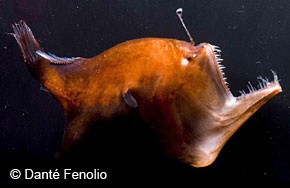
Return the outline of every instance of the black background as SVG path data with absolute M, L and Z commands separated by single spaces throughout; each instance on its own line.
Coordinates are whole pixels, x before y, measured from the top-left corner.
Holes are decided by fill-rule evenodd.
M 286 0 L 275 1 L 271 0 L 231 0 L 173 1 L 133 0 L 129 1 L 73 0 L 0 0 L 0 162 L 0 183 L 32 183 L 27 180 L 10 180 L 9 171 L 14 168 L 30 168 L 41 170 L 72 168 L 87 170 L 96 168 L 107 172 L 109 178 L 104 181 L 37 181 L 36 183 L 103 183 L 114 184 L 135 182 L 150 183 L 156 182 L 167 183 L 176 182 L 193 184 L 207 182 L 226 185 L 229 181 L 242 182 L 265 182 L 290 183 L 290 126 L 289 122 L 290 106 L 289 91 L 290 35 L 290 2 Z M 225 72 L 233 95 L 239 95 L 238 91 L 246 88 L 248 80 L 257 85 L 256 78 L 259 75 L 272 79 L 271 69 L 276 70 L 284 92 L 276 96 L 249 119 L 234 135 L 225 146 L 216 160 L 211 166 L 204 168 L 196 168 L 162 156 L 156 143 L 154 133 L 138 118 L 128 117 L 116 119 L 108 125 L 104 123 L 98 126 L 84 139 L 83 146 L 77 154 L 80 155 L 58 158 L 65 120 L 61 106 L 48 94 L 40 89 L 40 84 L 30 76 L 24 65 L 22 56 L 15 39 L 6 33 L 12 32 L 11 24 L 22 19 L 26 21 L 41 44 L 46 50 L 59 56 L 68 57 L 74 56 L 91 57 L 121 42 L 132 39 L 146 37 L 154 37 L 171 38 L 189 41 L 174 11 L 181 6 L 184 11 L 184 19 L 196 43 L 207 42 L 220 46 L 226 68 Z

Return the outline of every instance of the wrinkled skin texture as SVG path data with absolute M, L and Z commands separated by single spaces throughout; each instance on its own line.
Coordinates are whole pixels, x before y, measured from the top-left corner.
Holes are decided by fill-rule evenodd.
M 164 151 L 170 156 L 197 167 L 201 167 L 209 165 L 215 160 L 222 147 L 231 136 L 251 115 L 276 94 L 282 91 L 278 82 L 269 82 L 267 86 L 256 92 L 237 98 L 233 97 L 226 85 L 216 59 L 213 47 L 206 43 L 194 46 L 187 42 L 170 39 L 154 38 L 147 38 L 128 41 L 115 46 L 108 50 L 90 59 L 80 58 L 74 60 L 68 64 L 62 65 L 57 65 L 50 59 L 35 54 L 36 50 L 44 51 L 35 40 L 32 55 L 27 52 L 29 46 L 23 38 L 31 38 L 25 29 L 18 28 L 20 35 L 18 39 L 15 31 L 15 37 L 20 45 L 28 67 L 36 77 L 54 96 L 65 109 L 67 119 L 67 123 L 63 141 L 63 151 L 70 151 L 71 147 L 82 138 L 90 125 L 97 120 L 108 120 L 115 116 L 130 113 L 133 107 L 137 107 L 139 114 L 152 128 L 158 132 Z M 14 27 L 24 27 L 26 23 L 22 22 Z M 21 37 L 21 31 L 25 33 Z

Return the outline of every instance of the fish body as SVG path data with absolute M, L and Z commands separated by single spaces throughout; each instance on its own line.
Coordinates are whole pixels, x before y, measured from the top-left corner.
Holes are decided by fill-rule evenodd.
M 231 93 L 224 76 L 219 56 L 220 51 L 217 47 L 207 43 L 202 43 L 197 45 L 183 41 L 173 39 L 157 38 L 144 38 L 127 41 L 113 47 L 92 58 L 61 58 L 45 52 L 35 39 L 30 29 L 22 20 L 19 24 L 13 24 L 14 35 L 21 49 L 27 66 L 30 71 L 41 83 L 55 97 L 65 110 L 67 122 L 63 140 L 63 151 L 69 151 L 74 144 L 81 140 L 91 124 L 98 120 L 109 120 L 118 115 L 125 115 L 136 109 L 141 117 L 153 129 L 158 132 L 159 138 L 165 153 L 195 167 L 208 166 L 215 160 L 223 146 L 232 135 L 251 115 L 276 94 L 282 91 L 276 74 L 274 73 L 274 81 L 270 82 L 261 77 L 261 88 L 256 91 L 250 88 L 250 93 L 235 97 Z

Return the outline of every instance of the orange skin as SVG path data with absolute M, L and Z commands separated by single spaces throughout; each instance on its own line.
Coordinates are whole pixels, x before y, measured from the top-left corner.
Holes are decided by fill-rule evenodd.
M 184 71 L 185 67 L 180 66 L 180 60 L 184 57 L 191 57 L 195 51 L 195 47 L 186 42 L 168 39 L 149 38 L 134 40 L 120 44 L 104 52 L 93 58 L 66 65 L 55 65 L 45 61 L 37 64 L 36 69 L 40 82 L 54 95 L 64 108 L 67 114 L 68 122 L 68 127 L 64 139 L 64 146 L 67 151 L 70 144 L 75 142 L 81 138 L 90 124 L 97 119 L 110 119 L 112 116 L 127 113 L 131 108 L 123 101 L 122 96 L 129 90 L 137 100 L 140 113 L 143 116 L 151 116 L 148 112 L 147 108 L 150 101 L 150 105 L 154 104 L 158 101 L 167 101 L 173 90 L 184 82 L 185 76 L 177 73 L 180 71 Z M 173 120 L 169 114 L 165 115 L 169 126 Z M 162 109 L 168 111 L 166 103 Z M 180 53 L 182 48 L 187 49 Z M 176 126 L 172 125 L 173 131 Z M 175 138 L 181 138 L 180 136 Z
M 200 44 L 195 46 L 188 42 L 171 39 L 153 38 L 136 39 L 119 44 L 90 59 L 82 58 L 69 60 L 69 64 L 61 65 L 55 65 L 59 59 L 50 59 L 43 55 L 37 55 L 35 51 L 43 51 L 24 22 L 14 25 L 15 37 L 21 49 L 28 66 L 35 73 L 37 78 L 56 98 L 65 110 L 67 119 L 66 129 L 63 140 L 63 151 L 69 151 L 73 145 L 81 139 L 91 124 L 97 120 L 110 119 L 115 116 L 129 113 L 136 106 L 140 115 L 151 127 L 159 133 L 160 139 L 165 152 L 170 156 L 197 167 L 201 167 L 209 165 L 215 160 L 222 147 L 237 129 L 256 111 L 271 98 L 282 90 L 277 80 L 270 82 L 260 90 L 237 98 L 232 95 L 224 80 L 212 46 L 206 43 Z M 25 38 L 33 42 L 28 43 Z

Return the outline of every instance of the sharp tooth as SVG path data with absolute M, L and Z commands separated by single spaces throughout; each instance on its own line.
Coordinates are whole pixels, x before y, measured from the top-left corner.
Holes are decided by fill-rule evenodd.
M 244 95 L 246 95 L 246 92 L 243 90 Z
M 210 45 L 214 48 L 220 48 L 218 46 L 212 45 Z
M 257 77 L 257 78 L 262 81 L 263 87 L 266 87 L 267 86 L 269 81 L 268 82 L 268 78 L 267 80 L 260 76 Z
M 241 95 L 242 97 L 244 95 L 242 91 L 239 91 L 239 92 Z
M 274 78 L 274 83 L 279 83 L 278 77 L 275 71 L 271 70 L 272 73 Z
M 209 45 L 211 46 L 215 56 L 216 60 L 217 63 L 222 76 L 224 81 L 227 86 L 228 91 L 230 92 L 227 81 L 226 82 L 227 78 L 225 76 L 225 72 L 224 74 L 223 69 L 225 69 L 225 66 L 224 66 L 220 63 L 224 60 L 220 58 L 221 56 L 220 51 L 221 53 L 221 51 L 218 46 L 213 45 Z
M 259 82 L 259 84 L 258 88 L 261 89 L 263 88 L 263 86 L 261 82 Z
M 247 86 L 247 87 L 249 91 L 250 94 L 252 92 L 249 86 Z
M 248 83 L 250 87 L 251 92 L 252 91 L 256 91 L 256 88 L 254 87 L 253 86 L 249 81 Z

